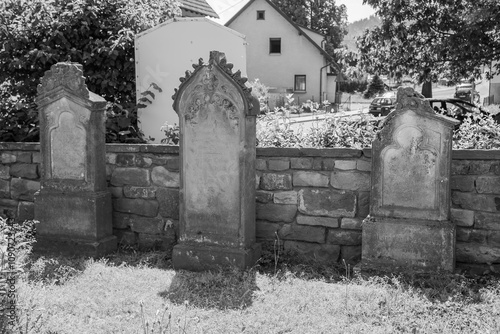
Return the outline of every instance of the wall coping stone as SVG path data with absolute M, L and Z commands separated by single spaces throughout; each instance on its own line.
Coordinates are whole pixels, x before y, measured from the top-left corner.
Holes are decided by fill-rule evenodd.
M 342 148 L 325 148 L 321 149 L 315 148 L 293 148 L 257 147 L 257 156 L 264 157 L 323 157 L 346 158 L 358 158 L 362 157 L 371 158 L 371 148 L 358 149 Z M 106 152 L 111 153 L 123 153 L 132 152 L 179 154 L 179 146 L 174 145 L 156 144 L 120 144 L 106 143 Z M 452 150 L 452 160 L 500 160 L 500 150 Z M 10 151 L 14 150 L 23 151 L 40 151 L 40 144 L 37 142 L 0 142 L 0 151 Z
M 257 156 L 260 157 L 264 156 L 271 157 L 325 157 L 348 158 L 357 158 L 361 157 L 363 152 L 362 150 L 345 148 L 325 148 L 321 149 L 313 148 L 279 148 L 271 147 L 261 148 L 257 147 Z
M 0 151 L 6 150 L 11 151 L 11 150 L 28 151 L 40 151 L 40 143 L 38 142 L 0 142 Z

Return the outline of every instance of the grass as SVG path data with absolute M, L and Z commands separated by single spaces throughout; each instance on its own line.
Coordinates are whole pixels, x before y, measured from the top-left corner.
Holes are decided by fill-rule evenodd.
M 27 330 L 20 333 L 270 333 L 500 333 L 500 278 L 491 276 L 470 278 L 462 275 L 390 276 L 376 275 L 348 278 L 352 275 L 344 267 L 334 264 L 327 266 L 316 263 L 302 263 L 292 254 L 281 256 L 279 263 L 275 263 L 272 254 L 266 257 L 261 265 L 249 270 L 225 269 L 202 273 L 175 271 L 160 252 L 139 253 L 132 250 L 121 251 L 106 258 L 95 260 L 81 258 L 37 257 L 33 256 L 17 286 L 20 321 Z

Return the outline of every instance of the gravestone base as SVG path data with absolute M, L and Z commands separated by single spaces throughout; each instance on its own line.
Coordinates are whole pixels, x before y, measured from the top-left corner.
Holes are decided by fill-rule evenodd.
M 60 252 L 67 254 L 71 253 L 92 256 L 100 256 L 116 250 L 117 244 L 116 237 L 112 235 L 112 205 L 110 193 L 106 191 L 100 192 L 89 192 L 67 193 L 55 191 L 42 190 L 35 195 L 35 219 L 41 222 L 37 226 L 37 242 L 35 248 L 41 251 Z
M 260 257 L 261 253 L 261 244 L 253 244 L 251 248 L 243 249 L 200 244 L 198 243 L 182 243 L 174 246 L 172 255 L 173 265 L 175 269 L 183 269 L 193 271 L 202 271 L 216 269 L 220 267 L 236 267 L 242 269 L 249 268 L 256 264 Z
M 109 236 L 99 240 L 83 240 L 58 237 L 38 236 L 37 234 L 36 242 L 34 246 L 34 253 L 51 254 L 59 254 L 67 256 L 85 256 L 98 258 L 117 250 L 117 240 L 116 236 Z
M 362 260 L 355 270 L 360 271 L 370 270 L 399 272 L 404 271 L 425 272 L 442 271 L 453 272 L 455 265 L 455 252 L 456 226 L 450 221 L 435 221 L 411 219 L 385 218 L 370 218 L 364 219 L 362 237 L 363 242 L 362 251 Z

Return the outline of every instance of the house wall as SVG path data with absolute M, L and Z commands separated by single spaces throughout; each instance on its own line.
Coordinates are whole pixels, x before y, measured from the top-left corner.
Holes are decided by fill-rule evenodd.
M 246 76 L 246 44 L 244 36 L 237 32 L 205 18 L 176 18 L 159 25 L 136 36 L 135 43 L 136 73 L 136 86 L 137 100 L 142 97 L 141 93 L 147 90 L 151 83 L 155 83 L 164 91 L 160 92 L 152 89 L 155 96 L 154 102 L 138 112 L 139 125 L 145 136 L 155 138 L 153 142 L 158 143 L 164 138 L 164 133 L 159 129 L 166 122 L 171 125 L 179 123 L 178 117 L 172 106 L 173 101 L 171 97 L 174 93 L 174 89 L 179 87 L 180 83 L 179 78 L 184 77 L 186 71 L 193 71 L 192 64 L 197 64 L 200 57 L 208 63 L 210 51 L 220 51 L 225 53 L 227 61 L 234 65 L 233 71 L 241 70 L 242 76 Z
M 343 260 L 354 262 L 360 259 L 362 222 L 369 212 L 371 169 L 371 149 L 302 149 L 258 148 L 256 164 L 256 225 L 258 241 L 272 251 L 276 241 L 286 249 L 293 249 L 322 260 Z M 176 241 L 179 212 L 179 151 L 177 146 L 129 144 L 106 144 L 108 188 L 113 198 L 113 232 L 122 244 L 137 245 L 144 248 L 157 246 L 169 253 Z M 451 186 L 452 200 L 451 219 L 457 226 L 456 260 L 458 266 L 481 270 L 500 270 L 500 163 L 500 151 L 453 150 Z M 39 144 L 23 143 L 0 143 L 0 213 L 21 220 L 32 219 L 34 215 L 33 195 L 40 188 L 39 173 L 40 156 Z
M 295 101 L 304 102 L 309 99 L 318 102 L 320 97 L 319 89 L 320 79 L 320 68 L 326 64 L 322 54 L 280 14 L 264 0 L 256 0 L 229 25 L 229 27 L 245 35 L 248 43 L 247 54 L 247 71 L 249 80 L 258 79 L 267 86 L 277 88 L 294 89 L 294 75 L 306 75 L 306 93 L 294 93 Z M 281 55 L 276 55 L 269 54 L 269 38 L 281 38 Z M 257 20 L 257 10 L 265 10 L 265 20 Z M 326 83 L 326 74 L 322 82 Z

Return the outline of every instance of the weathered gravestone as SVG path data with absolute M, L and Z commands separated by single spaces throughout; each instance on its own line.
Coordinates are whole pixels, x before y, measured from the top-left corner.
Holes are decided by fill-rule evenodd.
M 205 64 L 200 60 L 193 73 L 186 72 L 186 77 L 181 79 L 182 83 L 174 96 L 174 110 L 179 114 L 180 128 L 181 187 L 180 192 L 180 230 L 179 243 L 173 249 L 173 264 L 175 268 L 194 270 L 205 270 L 221 265 L 231 265 L 242 268 L 254 265 L 260 255 L 260 245 L 255 243 L 255 194 L 256 116 L 259 112 L 259 102 L 249 94 L 251 90 L 245 86 L 246 78 L 241 78 L 239 71 L 232 73 L 232 65 L 227 63 L 223 53 L 211 51 L 209 63 Z
M 450 176 L 453 127 L 459 122 L 435 113 L 427 102 L 411 88 L 399 88 L 397 95 L 396 110 L 387 116 L 382 130 L 372 146 L 372 179 L 370 215 L 363 223 L 361 267 L 391 270 L 404 270 L 431 271 L 438 270 L 453 271 L 455 262 L 455 226 L 450 220 Z
M 81 65 L 73 63 L 58 63 L 45 73 L 38 88 L 37 104 L 39 108 L 41 153 L 42 157 L 41 170 L 41 189 L 35 196 L 35 217 L 40 223 L 37 227 L 37 240 L 36 247 L 40 250 L 99 256 L 116 249 L 116 237 L 112 236 L 112 210 L 110 193 L 107 191 L 105 157 L 105 111 L 106 101 L 101 97 L 89 91 L 86 87 Z

